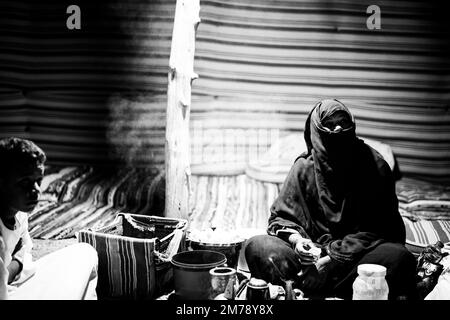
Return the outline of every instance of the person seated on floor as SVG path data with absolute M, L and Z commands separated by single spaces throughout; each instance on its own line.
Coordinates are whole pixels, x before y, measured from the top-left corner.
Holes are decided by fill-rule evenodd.
M 0 298 L 5 299 L 70 299 L 95 298 L 97 255 L 95 249 L 86 244 L 76 244 L 52 253 L 33 263 L 31 254 L 32 240 L 28 231 L 28 214 L 34 209 L 38 202 L 40 193 L 40 185 L 43 179 L 46 156 L 42 149 L 32 142 L 28 140 L 17 138 L 5 138 L 0 140 Z
M 304 137 L 308 150 L 296 159 L 272 207 L 268 223 L 268 235 L 261 235 L 249 239 L 245 252 L 247 263 L 252 276 L 279 285 L 283 284 L 280 278 L 295 280 L 295 286 L 312 298 L 339 297 L 345 299 L 352 299 L 352 285 L 357 276 L 357 266 L 366 263 L 384 265 L 387 269 L 386 279 L 389 286 L 389 299 L 417 299 L 414 276 L 416 264 L 414 257 L 405 247 L 405 227 L 398 210 L 398 203 L 393 175 L 388 165 L 379 154 L 356 136 L 354 118 L 345 105 L 336 100 L 327 99 L 318 103 L 309 114 L 305 126 Z

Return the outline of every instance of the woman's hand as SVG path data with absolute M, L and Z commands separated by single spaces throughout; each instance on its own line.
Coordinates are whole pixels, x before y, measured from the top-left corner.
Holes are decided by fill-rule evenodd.
M 320 257 L 321 249 L 314 245 L 314 243 L 309 239 L 301 237 L 299 234 L 294 234 L 289 237 L 289 242 L 294 245 L 294 250 L 299 257 L 300 261 L 303 265 L 310 265 L 315 263 Z

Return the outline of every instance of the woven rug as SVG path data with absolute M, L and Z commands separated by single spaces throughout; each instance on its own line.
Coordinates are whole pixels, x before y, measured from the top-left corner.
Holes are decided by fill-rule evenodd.
M 245 175 L 237 175 L 235 176 L 192 176 L 191 183 L 190 212 L 191 228 L 201 230 L 211 228 L 219 228 L 223 230 L 250 229 L 266 229 L 270 211 L 270 207 L 275 199 L 279 192 L 280 185 L 272 183 L 258 181 Z
M 158 187 L 163 175 L 159 170 L 105 168 L 85 166 L 86 167 L 52 167 L 47 169 L 41 187 L 43 191 L 39 205 L 29 216 L 29 226 L 30 234 L 33 238 L 52 239 L 61 239 L 73 237 L 76 232 L 84 228 L 99 227 L 109 224 L 114 220 L 118 212 L 130 212 L 151 215 L 162 215 L 163 205 L 163 200 L 159 199 L 160 191 Z
M 411 248 L 409 249 L 415 249 L 412 251 L 419 251 L 428 244 L 433 244 L 439 241 L 446 243 L 450 241 L 450 220 L 423 220 L 413 221 L 407 218 L 403 218 L 405 225 L 407 237 L 407 243 Z
M 432 184 L 418 180 L 408 179 L 402 179 L 397 185 L 396 189 L 399 202 L 399 209 L 405 223 L 407 242 L 407 248 L 412 252 L 417 255 L 429 244 L 434 244 L 438 241 L 445 243 L 450 242 L 450 187 L 444 185 Z
M 109 224 L 114 220 L 118 212 L 126 212 L 153 215 L 162 215 L 164 202 L 163 195 L 163 172 L 157 170 L 100 168 L 90 167 L 65 167 L 61 168 L 50 168 L 47 172 L 42 185 L 43 193 L 41 203 L 30 216 L 30 232 L 33 238 L 52 239 L 72 238 L 76 232 L 84 228 L 99 227 Z M 256 180 L 244 174 L 223 176 L 203 175 L 193 175 L 190 180 L 191 191 L 190 204 L 190 228 L 199 230 L 210 229 L 233 230 L 240 229 L 265 230 L 271 206 L 279 192 L 281 184 Z M 438 240 L 445 242 L 450 241 L 450 187 L 432 184 L 405 178 L 397 183 L 397 192 L 400 210 L 405 223 L 407 234 L 407 242 L 410 249 L 420 253 L 423 247 Z

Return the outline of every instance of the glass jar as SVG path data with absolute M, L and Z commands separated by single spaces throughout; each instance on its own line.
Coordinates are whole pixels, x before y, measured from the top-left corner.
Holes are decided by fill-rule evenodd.
M 388 285 L 385 278 L 386 274 L 386 269 L 384 266 L 373 264 L 362 264 L 357 267 L 358 276 L 355 280 L 353 284 L 353 300 L 387 300 L 389 291 Z
M 229 267 L 217 267 L 210 270 L 211 280 L 211 285 L 212 289 L 211 298 L 215 298 L 222 294 L 225 299 L 231 300 L 235 298 L 236 271 L 236 270 Z

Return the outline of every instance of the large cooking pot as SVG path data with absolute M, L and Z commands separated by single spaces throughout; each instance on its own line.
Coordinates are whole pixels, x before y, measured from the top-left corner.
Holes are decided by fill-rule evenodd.
M 226 258 L 224 254 L 218 252 L 207 250 L 194 250 L 192 251 L 185 251 L 174 255 L 171 261 L 173 268 L 175 295 L 176 299 L 185 300 L 207 300 L 211 298 L 211 293 L 212 289 L 211 282 L 210 270 L 216 267 L 225 265 L 226 261 Z

